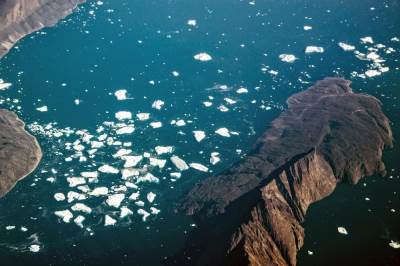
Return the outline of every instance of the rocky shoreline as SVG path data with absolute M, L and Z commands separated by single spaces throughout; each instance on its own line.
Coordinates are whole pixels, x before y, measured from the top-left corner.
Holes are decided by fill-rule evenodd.
M 53 26 L 60 20 L 71 14 L 76 7 L 86 1 L 84 0 L 4 0 L 0 2 L 0 58 L 7 54 L 12 47 L 21 39 L 26 36 L 45 27 Z
M 355 184 L 363 177 L 375 174 L 385 175 L 386 171 L 382 159 L 382 153 L 385 147 L 392 147 L 393 139 L 389 120 L 382 111 L 380 101 L 369 95 L 352 93 L 349 81 L 338 78 L 326 78 L 305 91 L 291 96 L 288 100 L 288 109 L 273 121 L 266 133 L 259 139 L 251 154 L 228 170 L 220 175 L 208 178 L 196 185 L 179 204 L 178 209 L 194 216 L 199 223 L 199 229 L 190 234 L 185 251 L 165 262 L 169 265 L 296 265 L 296 256 L 304 241 L 304 230 L 302 226 L 309 205 L 326 197 L 333 192 L 337 184 L 341 182 Z
M 42 155 L 41 149 L 37 140 L 24 129 L 24 123 L 19 119 L 15 113 L 0 108 L 0 197 L 2 197 L 14 187 L 17 182 L 32 172 L 40 162 Z

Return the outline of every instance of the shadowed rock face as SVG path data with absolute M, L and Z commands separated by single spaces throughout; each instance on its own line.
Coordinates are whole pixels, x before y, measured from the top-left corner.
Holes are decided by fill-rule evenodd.
M 389 121 L 382 111 L 380 102 L 372 96 L 352 93 L 349 81 L 338 78 L 326 78 L 303 92 L 291 96 L 287 101 L 288 107 L 270 126 L 266 132 L 258 141 L 252 153 L 221 175 L 208 178 L 196 185 L 181 202 L 179 208 L 200 221 L 200 228 L 189 237 L 187 248 L 183 253 L 169 260 L 166 264 L 215 265 L 296 265 L 296 256 L 304 241 L 304 230 L 302 225 L 308 206 L 332 193 L 339 182 L 357 183 L 362 177 L 374 174 L 385 174 L 385 166 L 381 160 L 383 148 L 392 145 L 392 134 Z
M 11 190 L 18 181 L 33 171 L 37 167 L 42 155 L 40 147 L 36 139 L 24 130 L 24 123 L 18 119 L 17 115 L 12 112 L 6 110 L 0 109 L 0 197 L 1 197 Z
M 0 0 L 0 58 L 6 54 L 18 40 L 29 34 L 46 27 L 52 26 L 60 20 L 68 15 L 75 9 L 77 5 L 86 1 L 84 0 Z

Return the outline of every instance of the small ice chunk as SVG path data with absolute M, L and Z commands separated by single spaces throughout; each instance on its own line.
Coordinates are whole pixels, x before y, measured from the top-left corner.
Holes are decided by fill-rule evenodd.
M 194 135 L 195 138 L 197 142 L 201 142 L 205 137 L 205 132 L 203 131 L 193 131 Z
M 117 90 L 114 94 L 118 101 L 119 100 L 126 100 L 127 98 L 127 90 L 123 89 L 119 90 Z
M 176 121 L 175 125 L 179 127 L 181 127 L 186 125 L 186 122 L 184 120 L 180 119 L 181 120 Z
M 165 102 L 161 100 L 157 100 L 152 103 L 152 108 L 159 110 L 161 110 L 165 103 Z
M 171 153 L 173 150 L 173 146 L 157 146 L 156 145 L 155 150 L 158 156 L 159 155 L 165 154 L 167 153 Z
M 157 128 L 161 128 L 162 126 L 162 122 L 152 122 L 151 121 L 150 126 L 155 129 Z
M 148 217 L 149 215 L 150 217 L 150 213 L 149 213 L 146 211 L 142 209 L 139 209 L 137 212 L 138 214 L 142 216 L 143 223 L 144 221 L 145 223 Z
M 66 198 L 64 194 L 62 193 L 55 193 L 54 195 L 54 199 L 57 201 L 64 201 Z
M 159 178 L 156 177 L 150 173 L 146 173 L 146 175 L 142 176 L 137 179 L 137 183 L 145 182 L 154 183 L 159 183 Z
M 173 164 L 180 170 L 182 171 L 190 169 L 189 168 L 189 167 L 186 162 L 182 159 L 175 155 L 170 158 L 170 159 Z
M 91 172 L 82 172 L 79 174 L 83 177 L 88 178 L 96 178 L 98 177 L 98 173 L 97 171 L 93 171 Z
M 35 253 L 39 252 L 40 250 L 40 245 L 34 244 L 33 244 L 29 246 L 29 251 Z
M 217 152 L 212 152 L 211 154 L 210 163 L 213 165 L 218 164 L 216 163 L 220 162 L 221 159 L 219 158 L 220 154 Z
M 159 167 L 160 168 L 164 168 L 165 164 L 166 164 L 166 160 L 155 158 L 151 158 L 153 157 L 149 158 L 150 164 L 150 165 Z
M 126 180 L 128 178 L 134 176 L 138 176 L 140 174 L 139 170 L 131 168 L 126 168 L 121 171 L 122 173 L 122 179 Z
M 338 44 L 340 48 L 341 47 L 344 51 L 351 51 L 355 50 L 355 46 L 348 44 L 347 44 L 343 42 L 339 42 Z
M 391 240 L 389 244 L 389 246 L 395 249 L 399 249 L 400 247 L 400 243 L 396 241 Z
M 212 60 L 212 57 L 208 54 L 204 52 L 197 54 L 194 56 L 194 59 L 200 61 L 204 62 Z
M 4 227 L 6 228 L 6 230 L 10 231 L 8 230 L 13 230 L 17 227 L 15 226 L 8 226 Z
M 87 198 L 84 194 L 78 193 L 74 191 L 71 191 L 67 193 L 67 198 L 69 203 L 73 202 L 75 200 L 85 200 Z
M 132 119 L 132 115 L 131 112 L 127 111 L 120 111 L 116 113 L 115 114 L 115 118 L 119 120 L 128 120 Z
M 310 53 L 322 53 L 324 52 L 324 48 L 323 47 L 313 46 L 307 46 L 305 50 L 305 53 L 309 54 Z
M 190 167 L 197 170 L 204 172 L 208 172 L 209 169 L 205 166 L 201 164 L 197 163 L 190 163 Z
M 235 104 L 238 102 L 230 98 L 226 97 L 224 98 L 225 102 L 226 102 L 231 105 Z
M 125 195 L 123 194 L 113 194 L 115 195 L 110 195 L 106 201 L 107 204 L 112 207 L 119 208 L 122 202 L 125 198 Z
M 128 216 L 133 215 L 133 213 L 128 207 L 124 206 L 122 208 L 121 206 L 120 213 L 120 218 L 123 218 Z
M 121 149 L 120 149 L 114 154 L 113 155 L 114 158 L 119 158 L 125 156 L 126 156 L 132 152 L 132 150 L 123 148 Z
M 149 203 L 151 203 L 155 200 L 156 196 L 156 194 L 152 192 L 149 192 L 147 195 L 147 199 Z
M 104 225 L 107 226 L 111 226 L 115 225 L 117 221 L 110 216 L 109 215 L 105 215 L 105 221 Z
M 230 137 L 230 133 L 228 129 L 226 128 L 220 128 L 216 130 L 215 133 L 221 136 L 226 137 Z
M 211 107 L 213 103 L 208 101 L 204 101 L 206 102 L 203 102 L 203 105 L 206 107 Z
M 119 170 L 109 165 L 104 165 L 100 167 L 99 166 L 98 171 L 99 171 L 103 173 L 116 174 L 120 173 L 119 172 Z
M 239 88 L 237 91 L 236 89 L 236 93 L 241 94 L 243 94 L 248 93 L 248 89 L 243 87 Z
M 338 227 L 337 229 L 339 233 L 344 235 L 348 235 L 348 233 L 346 229 L 347 228 L 342 227 Z
M 364 44 L 369 44 L 367 43 L 372 44 L 374 43 L 372 36 L 371 38 L 371 36 L 367 36 L 367 37 L 360 38 L 360 41 Z
M 180 75 L 179 72 L 175 71 L 172 71 L 172 75 L 175 77 L 178 77 Z
M 86 205 L 82 203 L 77 203 L 71 207 L 71 210 L 76 211 L 77 211 L 89 214 L 92 212 L 92 209 Z
M 377 70 L 367 70 L 365 73 L 366 76 L 369 77 L 373 77 L 381 75 L 381 72 Z
M 36 108 L 37 111 L 42 112 L 47 112 L 48 111 L 48 107 L 47 106 L 44 106 Z
M 150 114 L 148 113 L 138 113 L 137 115 L 136 113 L 136 116 L 140 121 L 144 121 L 149 119 L 150 118 Z
M 140 192 L 136 192 L 132 193 L 129 197 L 129 200 L 135 201 L 138 200 L 139 196 L 140 196 Z
M 187 21 L 187 25 L 195 27 L 197 25 L 197 21 L 195 19 L 191 19 Z
M 129 134 L 133 133 L 135 129 L 134 126 L 125 126 L 123 127 L 118 129 L 116 132 L 117 135 L 128 134 Z
M 107 187 L 97 187 L 93 189 L 89 194 L 89 195 L 97 197 L 99 196 L 103 196 L 108 195 L 109 191 Z
M 75 187 L 81 185 L 86 184 L 86 182 L 85 178 L 81 177 L 69 177 L 67 178 L 67 182 L 68 182 L 70 187 Z
M 306 32 L 307 31 L 312 30 L 312 26 L 306 25 L 304 25 L 303 28 Z
M 295 62 L 298 58 L 294 55 L 290 54 L 282 54 L 280 55 L 279 56 L 279 57 L 282 62 L 291 63 Z
M 160 210 L 154 207 L 150 207 L 151 213 L 151 214 L 156 215 L 160 213 Z
M 58 211 L 54 212 L 55 215 L 62 219 L 65 223 L 69 223 L 72 218 L 73 218 L 73 214 L 68 210 L 61 210 L 63 211 Z

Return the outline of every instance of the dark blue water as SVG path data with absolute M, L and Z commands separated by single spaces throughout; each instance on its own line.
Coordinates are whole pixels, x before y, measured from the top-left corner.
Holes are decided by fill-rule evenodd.
M 246 154 L 254 142 L 285 106 L 285 100 L 292 94 L 306 88 L 315 81 L 326 76 L 340 76 L 352 80 L 354 89 L 374 95 L 382 101 L 385 111 L 393 122 L 395 138 L 399 136 L 400 112 L 398 102 L 400 94 L 399 54 L 400 42 L 400 6 L 399 1 L 239 1 L 137 1 L 115 0 L 99 5 L 94 0 L 82 5 L 78 11 L 54 27 L 36 33 L 23 39 L 0 63 L 0 78 L 14 85 L 6 91 L 0 92 L 1 107 L 16 111 L 41 143 L 45 155 L 39 167 L 33 174 L 22 181 L 0 203 L 0 256 L 5 265 L 16 265 L 37 262 L 44 265 L 124 263 L 128 265 L 158 265 L 162 259 L 175 253 L 183 246 L 186 234 L 195 228 L 192 219 L 173 212 L 174 202 L 198 180 L 223 170 Z M 399 149 L 395 148 L 384 155 L 390 174 L 386 177 L 372 177 L 354 187 L 343 185 L 329 198 L 311 207 L 306 223 L 306 243 L 299 255 L 299 265 L 341 264 L 346 265 L 398 265 L 400 251 L 389 246 L 390 241 L 400 241 L 399 219 Z M 75 187 L 69 187 L 66 177 L 75 177 L 86 171 L 95 171 L 105 163 L 122 171 L 124 161 L 111 155 L 122 148 L 131 149 L 132 156 L 147 153 L 152 157 L 167 160 L 164 168 L 153 167 L 146 158 L 136 167 L 159 178 L 159 183 L 139 182 L 134 177 L 130 180 L 138 186 L 122 192 L 126 196 L 121 205 L 132 209 L 133 215 L 119 219 L 120 209 L 107 205 L 106 197 L 89 197 L 81 202 L 93 209 L 91 215 L 70 210 L 76 202 L 56 201 L 53 194 L 73 191 L 86 194 Z M 110 195 L 126 184 L 120 175 L 99 173 L 98 183 L 85 182 L 89 189 L 108 186 Z M 188 162 L 201 163 L 209 168 L 209 174 L 193 169 L 182 172 L 181 178 L 170 177 L 170 173 L 180 172 L 169 160 L 170 155 L 176 155 Z M 105 133 L 116 143 L 99 148 L 91 158 L 88 152 L 91 148 L 83 139 L 82 131 L 93 136 L 92 141 Z M 136 128 L 132 134 L 118 135 L 115 114 L 119 111 L 130 111 L 133 116 L 132 121 L 122 121 Z M 82 215 L 86 218 L 81 229 L 73 220 L 66 224 L 53 213 L 68 208 L 75 217 Z M 344 51 L 338 45 L 339 41 L 349 44 L 365 56 L 373 52 L 380 56 L 377 60 L 359 60 L 353 51 Z M 150 213 L 152 207 L 160 210 L 160 214 L 151 214 L 145 223 L 137 212 L 140 208 Z M 172 154 L 156 155 L 155 146 L 174 146 Z M 202 51 L 211 55 L 213 59 L 204 63 L 193 58 Z M 292 63 L 282 62 L 278 56 L 282 54 L 293 54 L 298 59 Z M 127 90 L 128 100 L 118 101 L 113 94 L 120 89 Z M 324 53 L 305 54 L 306 46 L 324 47 Z M 213 166 L 209 161 L 211 152 L 220 152 L 221 162 Z M 233 132 L 230 138 L 219 136 L 214 131 L 224 127 Z M 207 137 L 198 143 L 193 136 L 194 129 L 204 131 Z M 118 221 L 115 226 L 104 226 L 105 214 Z M 362 76 L 368 70 L 386 71 L 375 77 Z M 156 99 L 166 103 L 160 111 L 151 107 Z M 78 139 L 85 148 L 81 154 L 72 148 Z M 139 113 L 150 113 L 150 120 L 140 121 L 135 116 Z M 343 236 L 336 231 L 338 226 L 346 227 L 350 235 Z M 174 120 L 184 120 L 187 125 L 179 127 L 170 123 Z M 146 196 L 150 191 L 158 196 L 150 203 Z M 371 36 L 374 43 L 362 43 L 360 38 Z M 141 192 L 137 200 L 127 199 L 133 192 Z M 37 254 L 28 250 L 32 244 L 41 248 Z M 162 122 L 162 128 L 151 128 L 150 122 Z M 244 87 L 249 93 L 238 94 L 237 89 Z M 195 19 L 197 26 L 187 25 L 188 20 Z M 36 111 L 41 106 L 47 106 L 48 112 Z M 217 108 L 222 105 L 229 109 L 226 113 Z M 202 102 L 212 102 L 212 106 L 206 107 Z M 312 30 L 305 30 L 303 26 L 312 26 Z M 16 226 L 11 230 L 6 230 L 6 226 Z

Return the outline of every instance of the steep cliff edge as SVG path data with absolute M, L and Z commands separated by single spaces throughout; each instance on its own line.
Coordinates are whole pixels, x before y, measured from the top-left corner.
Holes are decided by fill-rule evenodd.
M 77 5 L 86 1 L 84 0 L 0 0 L 0 58 L 4 56 L 15 44 L 18 41 L 25 36 L 45 27 L 53 26 L 55 24 L 61 19 L 70 14 L 75 9 Z
M 11 190 L 18 181 L 33 171 L 37 166 L 42 156 L 40 147 L 36 139 L 27 132 L 25 131 L 23 122 L 18 119 L 17 115 L 12 112 L 6 110 L 0 109 L 0 197 L 1 197 Z
M 253 151 L 248 157 L 220 175 L 208 178 L 196 185 L 181 202 L 179 208 L 200 221 L 200 228 L 190 236 L 186 250 L 181 254 L 169 260 L 167 264 L 216 265 L 296 265 L 296 256 L 304 241 L 304 230 L 302 225 L 308 206 L 332 193 L 339 182 L 357 183 L 362 177 L 377 173 L 385 175 L 385 167 L 381 159 L 384 147 L 392 146 L 393 139 L 389 121 L 382 111 L 380 102 L 372 96 L 352 93 L 349 81 L 338 78 L 326 78 L 303 92 L 291 96 L 288 100 L 288 109 L 281 114 L 258 141 Z

